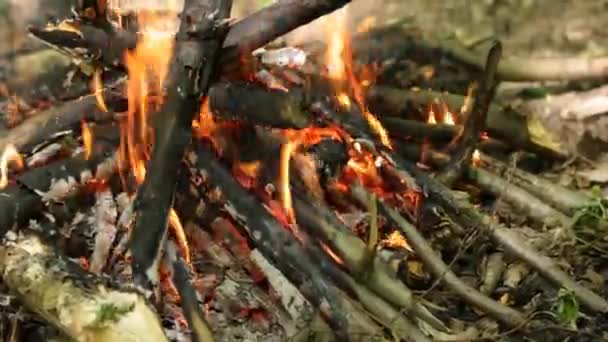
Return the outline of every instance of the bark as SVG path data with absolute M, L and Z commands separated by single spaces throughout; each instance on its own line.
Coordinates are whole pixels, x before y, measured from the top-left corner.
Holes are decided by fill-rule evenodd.
M 159 318 L 143 296 L 132 290 L 114 288 L 108 285 L 105 280 L 85 271 L 79 266 L 45 244 L 35 235 L 26 235 L 14 241 L 8 241 L 0 250 L 0 269 L 3 282 L 14 292 L 27 308 L 39 315 L 46 322 L 55 327 L 72 339 L 78 341 L 168 341 Z

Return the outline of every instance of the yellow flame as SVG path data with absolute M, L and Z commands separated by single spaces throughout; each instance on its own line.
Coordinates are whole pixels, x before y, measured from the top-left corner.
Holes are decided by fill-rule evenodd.
M 108 109 L 105 103 L 105 101 L 103 95 L 103 85 L 101 69 L 97 68 L 99 69 L 96 69 L 93 75 L 93 92 L 95 96 L 98 107 L 98 108 L 104 112 L 108 112 Z
M 178 246 L 182 252 L 184 260 L 189 266 L 191 261 L 190 251 L 186 235 L 178 215 L 176 211 L 172 208 L 170 212 L 169 219 L 169 226 L 174 235 L 175 241 Z
M 149 160 L 151 148 L 154 143 L 153 131 L 148 124 L 150 114 L 158 110 L 163 102 L 163 84 L 167 75 L 173 52 L 175 36 L 179 23 L 178 14 L 180 10 L 178 2 L 174 0 L 156 4 L 141 0 L 116 0 L 109 3 L 109 9 L 118 14 L 130 12 L 136 12 L 139 31 L 137 44 L 134 50 L 126 52 L 124 58 L 128 76 L 127 90 L 128 106 L 127 117 L 121 128 L 121 143 L 119 159 L 121 164 L 121 170 L 128 165 L 132 171 L 137 184 L 142 184 L 145 178 L 145 164 Z
M 86 121 L 82 121 L 81 126 L 83 142 L 85 155 L 85 159 L 87 160 L 91 157 L 93 148 L 93 134 Z
M 481 161 L 481 156 L 480 151 L 476 149 L 473 153 L 472 156 L 472 162 L 473 166 L 479 166 Z
M 353 59 L 346 19 L 346 13 L 344 9 L 335 14 L 335 20 L 328 29 L 329 31 L 329 38 L 328 47 L 325 60 L 328 72 L 328 77 L 334 80 L 339 81 L 348 81 L 353 97 L 361 109 L 365 118 L 374 132 L 379 136 L 383 145 L 392 150 L 392 145 L 388 134 L 380 122 L 367 108 L 365 102 L 362 82 L 354 75 L 353 69 Z M 341 89 L 337 89 L 337 93 L 336 98 L 338 102 L 344 109 L 349 110 L 351 105 L 350 99 L 345 89 Z M 343 84 L 337 81 L 339 88 L 343 87 Z M 368 79 L 365 86 L 370 84 Z
M 291 156 L 297 147 L 297 143 L 293 141 L 289 141 L 281 146 L 280 163 L 280 168 L 279 191 L 282 205 L 289 219 L 294 223 L 294 213 L 292 204 L 292 200 L 290 188 L 290 164 Z
M 450 111 L 446 111 L 444 115 L 443 122 L 444 124 L 451 125 L 455 125 L 455 121 L 454 120 L 453 115 Z
M 437 122 L 434 111 L 430 109 L 427 121 L 427 123 L 433 125 L 437 124 Z
M 8 167 L 11 162 L 15 164 L 19 169 L 23 168 L 24 164 L 23 159 L 14 145 L 8 144 L 0 157 L 0 189 L 5 188 L 8 184 Z

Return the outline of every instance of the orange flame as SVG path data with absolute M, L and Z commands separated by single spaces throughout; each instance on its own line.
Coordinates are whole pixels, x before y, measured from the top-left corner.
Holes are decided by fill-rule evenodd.
M 17 168 L 21 169 L 24 167 L 24 163 L 23 159 L 14 145 L 8 144 L 0 157 L 0 189 L 5 188 L 8 184 L 8 167 L 11 162 L 16 164 Z
M 175 32 L 179 23 L 177 15 L 179 11 L 178 4 L 172 0 L 161 9 L 151 10 L 144 0 L 135 0 L 121 5 L 134 7 L 136 11 L 139 31 L 139 39 L 134 50 L 125 52 L 124 59 L 128 75 L 127 93 L 128 101 L 128 108 L 126 121 L 121 128 L 121 145 L 119 159 L 121 166 L 128 164 L 132 170 L 137 184 L 143 183 L 145 176 L 145 164 L 149 158 L 150 151 L 154 141 L 153 132 L 148 123 L 149 114 L 158 109 L 163 101 L 163 83 L 167 75 L 173 49 Z M 120 7 L 121 4 L 111 3 L 112 9 L 116 13 L 128 10 Z
M 336 13 L 336 22 L 332 24 L 326 57 L 326 63 L 329 78 L 338 81 L 348 81 L 353 97 L 361 109 L 365 118 L 374 132 L 378 135 L 383 145 L 392 150 L 392 145 L 388 134 L 382 125 L 372 113 L 366 107 L 362 83 L 353 72 L 353 57 L 349 34 L 346 23 L 346 13 L 343 9 Z M 338 89 L 336 98 L 343 108 L 348 110 L 350 107 L 350 100 L 345 89 Z M 366 76 L 366 84 L 369 84 L 369 80 Z
M 288 141 L 281 146 L 280 163 L 280 170 L 278 184 L 279 192 L 282 206 L 288 218 L 289 223 L 295 223 L 295 218 L 292 203 L 292 198 L 290 188 L 290 161 L 293 153 L 302 146 L 308 146 L 316 144 L 323 138 L 327 138 L 337 140 L 342 140 L 342 133 L 333 128 L 325 128 L 309 127 L 299 130 L 285 130 L 284 133 Z
M 87 160 L 91 158 L 93 147 L 93 134 L 86 121 L 82 121 L 81 126 L 83 142 L 85 155 L 85 159 Z

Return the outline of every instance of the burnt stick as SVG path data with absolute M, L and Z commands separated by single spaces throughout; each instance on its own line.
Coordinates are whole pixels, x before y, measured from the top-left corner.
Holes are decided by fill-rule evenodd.
M 209 87 L 215 77 L 215 68 L 221 45 L 226 33 L 225 19 L 229 16 L 233 1 L 209 0 L 187 0 L 180 19 L 180 27 L 176 36 L 176 42 L 169 72 L 166 82 L 167 96 L 155 122 L 155 143 L 150 160 L 147 165 L 147 174 L 143 184 L 138 190 L 134 204 L 134 225 L 130 245 L 132 260 L 133 278 L 136 284 L 148 288 L 158 283 L 158 263 L 162 246 L 166 236 L 169 212 L 173 204 L 180 163 L 192 136 L 192 120 L 199 111 L 201 97 L 206 96 Z
M 456 149 L 453 154 L 449 163 L 442 172 L 438 175 L 438 179 L 445 184 L 451 184 L 461 177 L 470 162 L 473 153 L 477 146 L 486 125 L 489 107 L 494 98 L 498 83 L 496 80 L 496 72 L 502 53 L 502 46 L 500 42 L 496 42 L 489 51 L 486 64 L 485 71 L 477 89 L 475 99 L 470 112 L 467 116 Z
M 89 160 L 85 159 L 83 154 L 28 171 L 17 178 L 15 183 L 0 191 L 0 235 L 4 235 L 11 228 L 25 224 L 28 220 L 41 212 L 45 204 L 45 200 L 41 194 L 46 193 L 59 187 L 65 188 L 67 184 L 75 190 L 83 187 L 88 179 L 94 178 L 107 178 L 114 172 L 113 161 L 113 146 L 106 146 L 102 144 L 97 144 L 98 150 Z
M 249 193 L 235 180 L 231 174 L 217 159 L 216 154 L 208 144 L 204 143 L 196 146 L 195 151 L 188 154 L 186 158 L 194 175 L 198 175 L 208 187 L 220 189 L 224 210 L 246 230 L 254 246 L 270 261 L 293 283 L 298 285 L 300 289 L 314 305 L 326 313 L 329 325 L 334 328 L 337 336 L 342 340 L 347 339 L 347 323 L 335 294 L 316 266 L 306 254 L 305 250 L 293 236 L 271 215 L 257 198 Z
M 240 57 L 247 56 L 253 51 L 279 37 L 322 16 L 332 12 L 348 4 L 351 0 L 307 0 L 305 1 L 294 1 L 278 2 L 266 7 L 231 25 L 230 30 L 223 44 L 220 61 L 223 70 L 227 71 L 238 66 Z M 29 27 L 30 33 L 50 45 L 72 56 L 78 56 L 82 59 L 114 67 L 122 65 L 122 58 L 127 50 L 135 48 L 137 41 L 137 33 L 114 28 L 110 31 L 85 22 L 75 21 L 65 21 L 75 29 L 63 30 L 57 26 L 43 28 L 35 27 Z

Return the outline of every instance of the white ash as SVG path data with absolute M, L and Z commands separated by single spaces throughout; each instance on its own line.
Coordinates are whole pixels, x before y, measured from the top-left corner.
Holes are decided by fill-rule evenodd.
M 302 50 L 297 48 L 291 47 L 282 48 L 271 50 L 259 49 L 254 52 L 254 55 L 260 57 L 261 62 L 266 65 L 282 67 L 299 68 L 306 64 L 307 58 L 307 54 Z
M 283 81 L 278 78 L 274 75 L 265 69 L 261 69 L 261 70 L 255 73 L 255 79 L 262 84 L 268 89 L 272 90 L 276 90 L 284 92 L 290 92 L 287 88 L 283 83 Z
M 311 305 L 295 286 L 277 269 L 270 263 L 266 259 L 256 248 L 250 253 L 250 258 L 262 271 L 266 276 L 272 287 L 278 294 L 282 305 L 289 315 L 293 322 L 300 323 L 309 322 L 312 316 L 313 310 Z M 286 329 L 287 336 L 294 336 L 301 327 L 294 325 L 283 325 Z
M 54 157 L 60 152 L 62 148 L 61 144 L 55 143 L 47 146 L 41 150 L 35 153 L 27 159 L 26 163 L 28 167 L 32 167 L 37 165 L 44 164 Z
M 54 179 L 51 180 L 51 184 L 48 191 L 44 192 L 39 190 L 33 190 L 42 197 L 42 201 L 47 203 L 52 201 L 59 202 L 73 194 L 79 189 L 79 183 L 74 177 L 70 176 L 67 179 L 63 178 L 58 180 Z
M 117 207 L 110 188 L 96 193 L 95 218 L 95 242 L 93 252 L 90 261 L 90 268 L 91 272 L 98 274 L 102 271 L 110 254 L 110 251 L 115 238 L 117 229 L 115 224 L 117 216 Z

